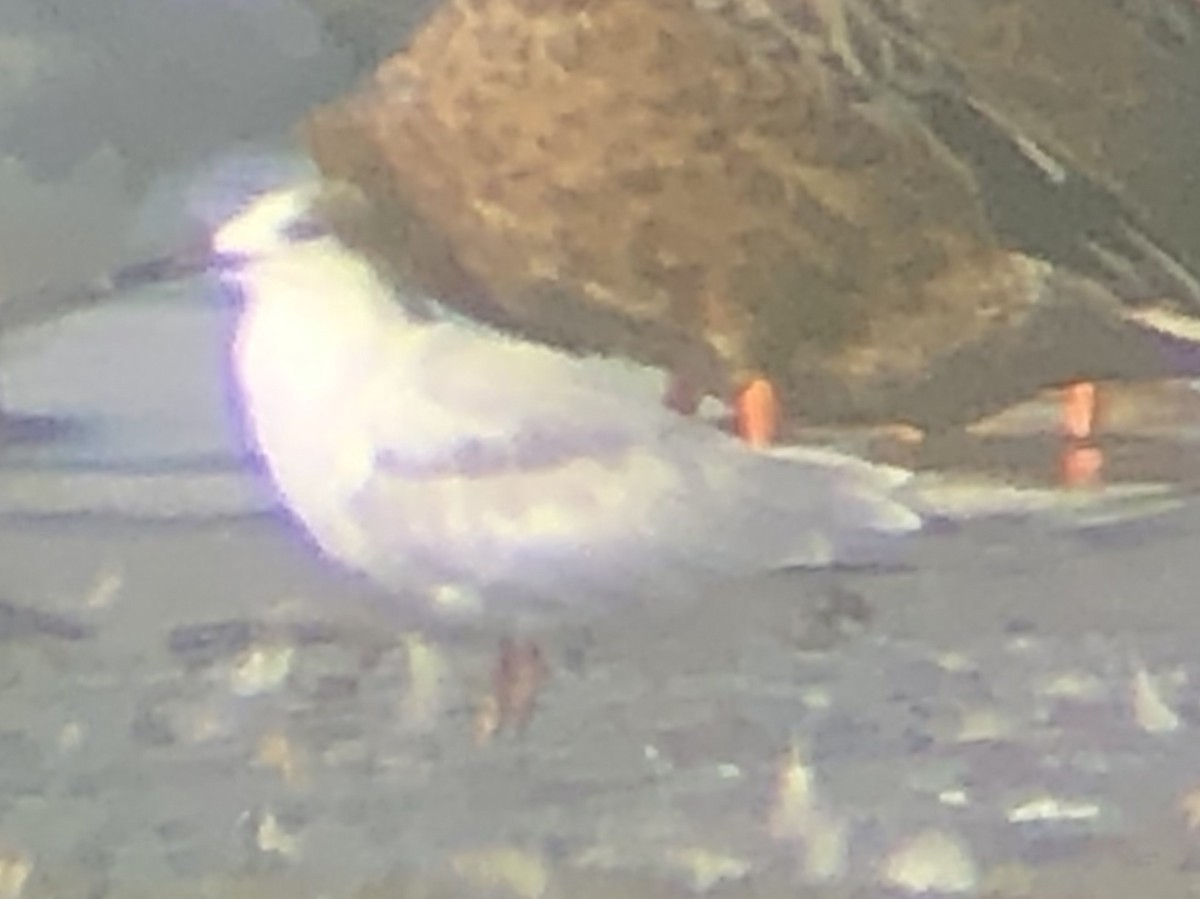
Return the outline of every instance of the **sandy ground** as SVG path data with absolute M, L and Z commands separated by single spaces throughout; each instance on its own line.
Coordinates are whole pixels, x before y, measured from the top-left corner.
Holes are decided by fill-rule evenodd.
M 621 607 L 552 613 L 520 636 L 538 639 L 550 674 L 527 728 L 478 739 L 503 628 L 451 628 L 404 598 L 386 597 L 321 559 L 277 510 L 240 437 L 223 361 L 231 313 L 193 286 L 160 291 L 3 342 L 0 387 L 9 408 L 35 418 L 5 430 L 0 473 L 0 898 L 355 896 L 870 896 L 922 891 L 1042 897 L 1195 896 L 1200 767 L 1190 738 L 1200 719 L 1195 656 L 1197 563 L 1191 553 L 1200 527 L 1192 392 L 1154 428 L 1128 431 L 1110 445 L 1110 478 L 1180 487 L 1168 502 L 1106 502 L 1078 513 L 1079 496 L 1041 496 L 1041 512 L 1014 502 L 1008 515 L 935 528 L 912 545 L 896 570 L 712 584 L 684 602 L 637 596 Z M 379 47 L 339 43 L 358 33 L 381 41 L 361 3 L 127 3 L 96 16 L 94 2 L 59 3 L 55 20 L 30 0 L 0 12 L 0 187 L 0 273 L 4 290 L 72 280 L 185 229 L 181 184 L 237 140 L 276 133 L 312 101 L 344 84 Z M 934 469 L 984 469 L 1008 481 L 1053 482 L 1053 441 L 1017 428 L 932 447 L 871 446 L 877 453 Z M 311 15 L 347 7 L 328 32 Z

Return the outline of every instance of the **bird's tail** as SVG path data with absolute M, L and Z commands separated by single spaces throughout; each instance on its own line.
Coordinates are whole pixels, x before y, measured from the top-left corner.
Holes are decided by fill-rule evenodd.
M 885 0 L 845 1 L 805 7 L 806 17 L 775 13 L 777 28 L 799 43 L 806 40 L 821 47 L 824 63 L 866 96 L 887 101 L 916 118 L 970 173 L 989 221 L 1001 242 L 1010 248 L 1075 271 L 1103 285 L 1132 308 L 1165 307 L 1179 314 L 1200 317 L 1200 259 L 1190 258 L 1154 228 L 1120 185 L 1071 161 L 1070 154 L 1034 140 L 1000 109 L 989 106 L 968 87 L 969 79 L 927 37 L 928 27 L 918 9 Z M 1172 44 L 1163 50 L 1182 54 L 1200 33 L 1200 7 L 1190 0 L 1145 3 L 1138 1 L 1122 5 L 1135 33 L 1145 32 L 1149 39 Z
M 970 171 L 990 223 L 1003 243 L 1011 248 L 1073 270 L 1106 286 L 1115 296 L 1132 307 L 1167 306 L 1181 313 L 1200 317 L 1200 282 L 1193 270 L 1194 260 L 1186 260 L 1162 235 L 1154 233 L 1135 209 L 1121 197 L 1119 189 L 1071 166 L 1050 149 L 1035 142 L 982 103 L 950 90 L 938 89 L 919 97 L 919 107 L 931 131 Z

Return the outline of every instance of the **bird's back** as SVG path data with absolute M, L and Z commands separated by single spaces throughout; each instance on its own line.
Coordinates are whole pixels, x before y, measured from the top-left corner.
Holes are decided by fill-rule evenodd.
M 371 198 L 384 243 L 374 245 L 436 294 L 500 325 L 558 345 L 618 353 L 685 372 L 702 389 L 727 396 L 730 380 L 748 368 L 767 373 L 811 420 L 907 419 L 926 426 L 959 423 L 1011 399 L 1024 373 L 984 397 L 980 387 L 955 400 L 942 383 L 935 408 L 926 404 L 928 373 L 974 352 L 1027 340 L 1018 357 L 1042 344 L 1035 306 L 1058 298 L 1033 278 L 1019 251 L 1079 270 L 1122 298 L 1140 302 L 1163 290 L 1200 309 L 1194 279 L 1160 245 L 1118 170 L 1105 166 L 1114 119 L 1107 94 L 1152 97 L 1154 86 L 1179 76 L 1179 65 L 1155 68 L 1158 47 L 1138 29 L 1139 16 L 1102 5 L 1092 21 L 1075 1 L 1051 18 L 1088 22 L 1114 50 L 1101 82 L 1089 82 L 1085 70 L 1099 49 L 1057 48 L 1034 1 L 978 10 L 979 4 L 777 0 L 768 3 L 614 0 L 581 11 L 577 3 L 501 0 L 470 9 L 449 3 L 355 96 L 318 112 L 309 129 L 317 159 L 329 176 L 356 181 Z M 1071 129 L 1035 111 L 1039 90 L 1071 108 Z M 1086 361 L 1082 355 L 1065 366 L 1039 358 L 1038 387 Z M 1059 163 L 1075 175 L 1065 188 L 1053 180 Z

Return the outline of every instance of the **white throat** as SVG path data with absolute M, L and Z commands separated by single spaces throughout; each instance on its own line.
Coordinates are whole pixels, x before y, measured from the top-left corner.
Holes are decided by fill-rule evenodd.
M 343 503 L 368 475 L 374 462 L 369 420 L 361 411 L 366 395 L 376 389 L 374 374 L 387 337 L 394 347 L 396 335 L 421 326 L 411 321 L 372 267 L 331 237 L 287 247 L 253 260 L 222 278 L 238 287 L 244 303 L 233 348 L 234 371 L 241 385 L 244 410 L 249 427 L 283 497 L 332 553 L 356 559 L 358 537 L 343 530 Z

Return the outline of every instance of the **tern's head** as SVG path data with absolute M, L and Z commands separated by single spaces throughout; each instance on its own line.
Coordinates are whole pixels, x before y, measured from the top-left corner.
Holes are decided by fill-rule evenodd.
M 218 229 L 212 237 L 212 249 L 219 268 L 238 268 L 255 261 L 273 256 L 302 244 L 326 237 L 329 233 L 316 210 L 318 187 L 314 184 L 305 184 L 266 194 L 256 199 Z

